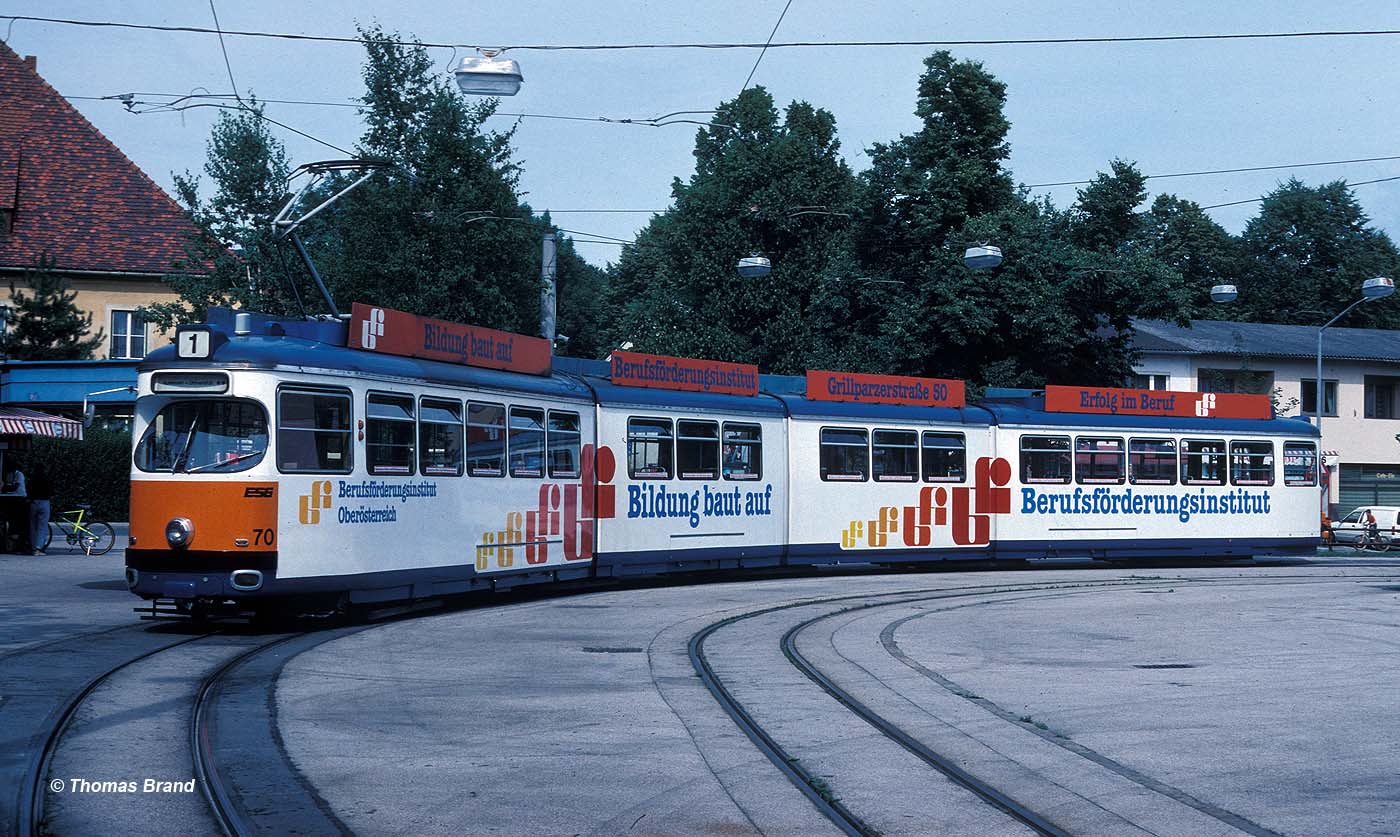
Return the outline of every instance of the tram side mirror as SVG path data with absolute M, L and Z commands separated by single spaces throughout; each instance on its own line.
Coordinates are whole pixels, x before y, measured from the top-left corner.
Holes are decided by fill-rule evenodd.
M 85 398 L 83 404 L 83 416 L 82 421 L 84 429 L 92 427 L 95 418 L 95 404 L 89 401 Z

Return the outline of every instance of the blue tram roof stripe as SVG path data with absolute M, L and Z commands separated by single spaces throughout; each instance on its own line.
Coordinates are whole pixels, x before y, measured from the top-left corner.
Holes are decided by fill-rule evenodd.
M 1042 394 L 1028 390 L 988 390 L 986 400 L 960 408 L 936 408 L 806 400 L 803 376 L 760 375 L 760 395 L 752 397 L 613 385 L 609 379 L 610 367 L 606 361 L 555 357 L 553 375 L 538 376 L 351 349 L 344 345 L 344 323 L 283 320 L 254 314 L 252 335 L 233 336 L 234 311 L 211 307 L 208 325 L 232 339 L 217 342 L 212 362 L 260 369 L 293 366 L 422 380 L 431 384 L 499 389 L 543 397 L 593 401 L 602 405 L 708 410 L 723 414 L 763 414 L 808 419 L 888 421 L 918 424 L 934 422 L 972 426 L 1009 425 L 1137 429 L 1178 434 L 1248 434 L 1318 438 L 1318 431 L 1310 422 L 1294 418 L 1258 420 L 1046 413 Z M 140 371 L 207 365 L 208 361 L 188 361 L 178 358 L 173 344 L 152 351 L 138 367 Z M 278 326 L 287 334 L 272 336 Z
M 592 401 L 594 397 L 580 380 L 560 375 L 539 376 L 356 350 L 293 337 L 241 336 L 217 347 L 210 361 L 190 361 L 178 359 L 174 345 L 162 347 L 150 353 L 139 367 L 141 371 L 205 365 L 215 363 L 261 369 L 292 366 L 422 380 L 431 384 L 510 390 L 530 395 Z

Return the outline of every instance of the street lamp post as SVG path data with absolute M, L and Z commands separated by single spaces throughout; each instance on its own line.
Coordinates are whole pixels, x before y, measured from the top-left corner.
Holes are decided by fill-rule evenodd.
M 1315 396 L 1315 422 L 1319 436 L 1319 446 L 1322 447 L 1321 430 L 1325 399 L 1322 364 L 1323 354 L 1323 335 L 1326 329 L 1330 327 L 1359 305 L 1372 300 L 1386 297 L 1394 293 L 1394 281 L 1384 276 L 1365 280 L 1362 284 L 1362 298 L 1355 301 L 1318 329 L 1316 365 Z M 1319 461 L 1321 458 L 1321 449 L 1319 449 Z

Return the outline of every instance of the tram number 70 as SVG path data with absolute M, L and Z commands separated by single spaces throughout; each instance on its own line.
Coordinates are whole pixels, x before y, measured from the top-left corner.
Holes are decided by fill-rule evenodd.
M 275 531 L 271 528 L 254 528 L 254 534 L 253 545 L 258 546 L 272 546 L 275 539 Z

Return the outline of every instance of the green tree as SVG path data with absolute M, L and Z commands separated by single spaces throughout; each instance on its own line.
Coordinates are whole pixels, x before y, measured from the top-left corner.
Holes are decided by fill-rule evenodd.
M 1223 283 L 1235 283 L 1241 273 L 1243 262 L 1239 241 L 1213 220 L 1194 202 L 1171 195 L 1158 195 L 1144 218 L 1138 233 L 1139 241 L 1153 257 L 1169 266 L 1179 274 L 1190 297 L 1191 316 L 1209 319 L 1231 319 L 1235 306 L 1219 306 L 1209 300 L 1209 291 L 1212 286 Z
M 1237 316 L 1248 321 L 1319 325 L 1360 297 L 1360 282 L 1376 276 L 1394 276 L 1400 264 L 1396 246 L 1384 232 L 1374 229 L 1344 180 L 1312 188 L 1293 178 L 1264 198 L 1258 215 L 1247 224 L 1241 243 L 1247 261 L 1241 279 Z M 1394 304 L 1363 305 L 1345 321 L 1350 327 L 1400 328 L 1400 312 Z
M 244 110 L 221 110 L 209 137 L 204 171 L 215 185 L 212 197 L 206 202 L 199 197 L 200 178 L 187 172 L 174 177 L 177 195 L 201 231 L 187 243 L 187 256 L 164 280 L 180 297 L 180 301 L 144 307 L 143 315 L 163 331 L 181 322 L 202 322 L 209 306 L 235 307 L 282 315 L 297 312 L 289 284 L 301 278 L 289 272 L 272 234 L 271 221 L 286 198 L 288 167 L 284 146 L 271 133 L 262 115 L 263 107 L 253 98 Z
M 888 143 L 876 143 L 869 151 L 872 167 L 862 174 L 861 219 L 857 238 L 864 262 L 879 268 L 916 267 L 944 245 L 948 235 L 962 226 L 970 218 L 1010 206 L 1015 197 L 1011 175 L 1002 165 L 1011 153 L 1006 137 L 1011 127 L 1003 112 L 1007 88 L 978 62 L 956 60 L 948 51 L 938 51 L 925 60 L 925 73 L 920 77 L 915 112 L 922 122 L 921 130 Z
M 75 303 L 76 293 L 70 290 L 68 282 L 55 271 L 55 260 L 42 256 L 38 263 L 24 272 L 23 283 L 28 289 L 28 293 L 13 280 L 10 284 L 10 305 L 3 310 L 4 330 L 0 337 L 0 357 L 15 360 L 72 360 L 91 359 L 105 339 L 101 329 L 92 334 L 93 316 L 81 311 Z
M 696 170 L 688 182 L 673 181 L 673 207 L 653 219 L 610 271 L 611 345 L 631 342 L 638 350 L 757 363 L 766 371 L 793 372 L 824 363 L 838 349 L 842 311 L 831 308 L 830 290 L 856 278 L 849 245 L 855 181 L 840 155 L 834 116 L 803 102 L 790 103 L 780 119 L 769 92 L 758 86 L 720 104 L 710 124 L 696 133 Z M 754 252 L 770 257 L 774 270 L 763 280 L 747 280 L 736 275 L 736 259 Z
M 357 299 L 445 319 L 534 334 L 537 330 L 541 235 L 548 229 L 518 198 L 519 167 L 512 159 L 511 133 L 486 131 L 482 125 L 498 107 L 495 99 L 470 104 L 444 81 L 424 49 L 399 43 L 399 38 L 376 27 L 361 30 L 367 57 L 363 72 L 366 90 L 362 100 L 366 131 L 358 147 L 359 156 L 389 161 L 394 168 L 375 177 L 302 229 L 307 246 L 342 309 Z M 337 178 L 324 186 L 327 191 L 342 188 L 346 181 Z

